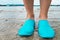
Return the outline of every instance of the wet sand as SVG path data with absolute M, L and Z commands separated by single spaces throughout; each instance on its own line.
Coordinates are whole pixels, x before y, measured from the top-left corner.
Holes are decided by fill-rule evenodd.
M 35 31 L 34 36 L 30 37 L 26 38 L 28 37 L 21 37 L 17 35 L 17 32 L 20 27 L 21 27 L 24 22 L 20 19 L 14 19 L 8 18 L 10 19 L 0 19 L 0 40 L 39 40 L 39 37 L 37 32 L 38 28 L 37 30 L 37 24 L 36 27 Z M 49 18 L 49 22 L 51 25 L 56 31 L 56 38 L 52 39 L 55 40 L 60 40 L 60 21 L 55 20 L 51 20 L 51 22 Z M 40 37 L 40 40 L 47 40 L 45 39 L 41 39 Z M 37 23 L 37 22 L 36 21 L 36 23 Z M 33 37 L 33 38 L 32 39 L 32 37 Z

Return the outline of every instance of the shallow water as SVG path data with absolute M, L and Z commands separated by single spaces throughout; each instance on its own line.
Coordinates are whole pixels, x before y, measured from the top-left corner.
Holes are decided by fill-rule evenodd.
M 26 11 L 24 6 L 0 6 L 0 18 L 22 18 L 20 17 L 25 18 L 26 16 Z M 48 16 L 48 18 L 60 18 L 60 6 L 51 6 L 48 13 L 49 13 Z M 36 18 L 38 18 L 39 14 L 40 7 L 39 6 L 35 6 L 34 9 L 34 13 Z

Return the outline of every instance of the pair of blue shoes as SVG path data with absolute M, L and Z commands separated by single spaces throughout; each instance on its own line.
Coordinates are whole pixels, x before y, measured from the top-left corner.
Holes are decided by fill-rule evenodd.
M 38 25 L 38 35 L 42 38 L 54 38 L 55 36 L 55 32 L 53 28 L 49 25 L 48 20 L 39 20 Z M 23 25 L 18 31 L 18 35 L 21 36 L 32 36 L 34 34 L 35 26 L 35 21 L 32 19 L 27 19 Z

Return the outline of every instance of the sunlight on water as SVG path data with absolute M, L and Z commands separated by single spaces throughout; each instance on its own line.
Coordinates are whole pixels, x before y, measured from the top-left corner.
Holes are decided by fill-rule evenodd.
M 23 0 L 0 0 L 0 4 L 23 4 Z M 52 5 L 60 5 L 60 0 L 52 0 Z M 39 5 L 39 0 L 35 0 L 34 3 L 34 5 Z

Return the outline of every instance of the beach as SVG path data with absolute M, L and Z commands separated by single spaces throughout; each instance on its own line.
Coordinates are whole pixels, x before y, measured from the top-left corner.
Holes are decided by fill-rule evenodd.
M 24 6 L 10 6 L 12 7 L 6 6 L 7 7 L 3 6 L 1 7 L 0 5 L 0 40 L 46 40 L 48 39 L 43 39 L 39 38 L 37 31 L 38 32 L 37 26 L 38 27 L 37 25 L 39 13 L 40 8 L 38 7 L 40 6 L 35 6 L 34 9 L 35 19 L 36 23 L 36 27 L 35 31 L 34 36 L 30 37 L 31 38 L 27 37 L 29 38 L 23 37 L 21 37 L 17 35 L 17 32 L 18 30 L 23 24 L 26 19 L 25 20 L 26 16 L 26 11 Z M 48 16 L 48 20 L 50 24 L 56 31 L 56 37 L 53 39 L 50 40 L 60 40 L 60 6 L 51 6 L 48 13 L 49 13 Z M 33 38 L 32 39 L 32 37 L 33 37 Z

